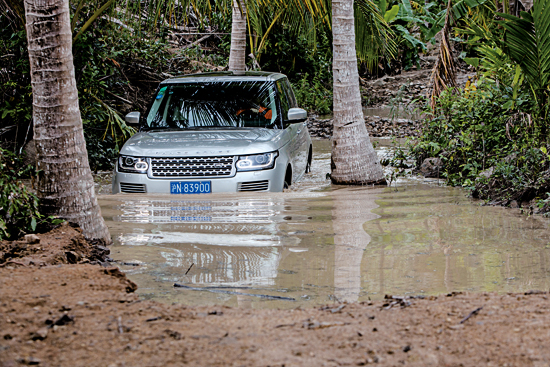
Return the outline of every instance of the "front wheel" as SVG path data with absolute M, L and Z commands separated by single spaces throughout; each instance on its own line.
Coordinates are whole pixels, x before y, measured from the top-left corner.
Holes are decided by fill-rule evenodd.
M 288 166 L 286 171 L 284 180 L 283 189 L 287 189 L 290 187 L 292 180 L 292 170 L 290 166 Z

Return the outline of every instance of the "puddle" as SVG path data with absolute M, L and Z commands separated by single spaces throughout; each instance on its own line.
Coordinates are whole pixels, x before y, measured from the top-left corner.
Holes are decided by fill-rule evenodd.
M 516 210 L 483 206 L 465 197 L 464 191 L 418 180 L 400 180 L 396 188 L 332 187 L 325 174 L 330 171 L 330 141 L 315 141 L 313 173 L 284 193 L 197 195 L 193 196 L 141 195 L 99 195 L 103 213 L 114 239 L 111 256 L 139 287 L 138 292 L 142 298 L 193 305 L 221 304 L 235 307 L 280 308 L 311 307 L 336 301 L 358 301 L 383 298 L 384 294 L 438 294 L 456 291 L 477 291 L 517 292 L 535 289 L 548 290 L 550 286 L 550 221 L 544 218 L 523 216 Z M 380 154 L 387 152 L 387 146 L 380 144 Z M 175 282 L 192 288 L 174 288 Z

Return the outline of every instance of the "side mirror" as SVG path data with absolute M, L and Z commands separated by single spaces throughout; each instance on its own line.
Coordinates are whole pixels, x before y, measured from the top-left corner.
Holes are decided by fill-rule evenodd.
M 288 111 L 288 121 L 293 122 L 302 122 L 306 120 L 307 118 L 307 111 L 301 108 L 290 108 Z
M 140 122 L 140 112 L 129 112 L 125 117 L 125 122 L 130 126 L 138 126 Z

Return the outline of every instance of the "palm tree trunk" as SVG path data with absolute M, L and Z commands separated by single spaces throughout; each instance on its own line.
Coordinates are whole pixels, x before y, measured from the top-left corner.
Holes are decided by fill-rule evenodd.
M 331 176 L 332 182 L 336 184 L 382 184 L 386 182 L 384 174 L 376 153 L 371 143 L 365 126 L 361 103 L 355 41 L 354 17 L 353 0 L 332 0 L 333 58 L 333 85 L 334 125 L 332 141 Z
M 244 0 L 234 0 L 233 3 L 232 22 L 231 41 L 229 61 L 229 70 L 232 71 L 242 72 L 246 71 L 246 6 Z
M 110 244 L 110 236 L 95 195 L 93 179 L 90 171 L 78 101 L 78 94 L 75 81 L 72 51 L 72 38 L 68 0 L 24 0 L 28 45 L 31 69 L 31 79 L 33 95 L 33 112 L 34 134 L 36 141 L 39 174 L 38 191 L 42 214 L 55 215 L 78 224 L 88 239 L 101 239 Z

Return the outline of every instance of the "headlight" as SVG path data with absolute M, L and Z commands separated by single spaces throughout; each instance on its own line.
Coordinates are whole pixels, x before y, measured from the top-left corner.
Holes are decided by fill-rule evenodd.
M 274 167 L 276 157 L 278 156 L 278 152 L 272 152 L 268 153 L 254 155 L 244 156 L 240 156 L 236 164 L 237 171 L 244 171 L 261 170 L 270 169 Z
M 118 160 L 118 167 L 120 172 L 139 173 L 146 173 L 149 166 L 145 159 L 146 158 L 140 158 L 128 156 L 120 156 Z

